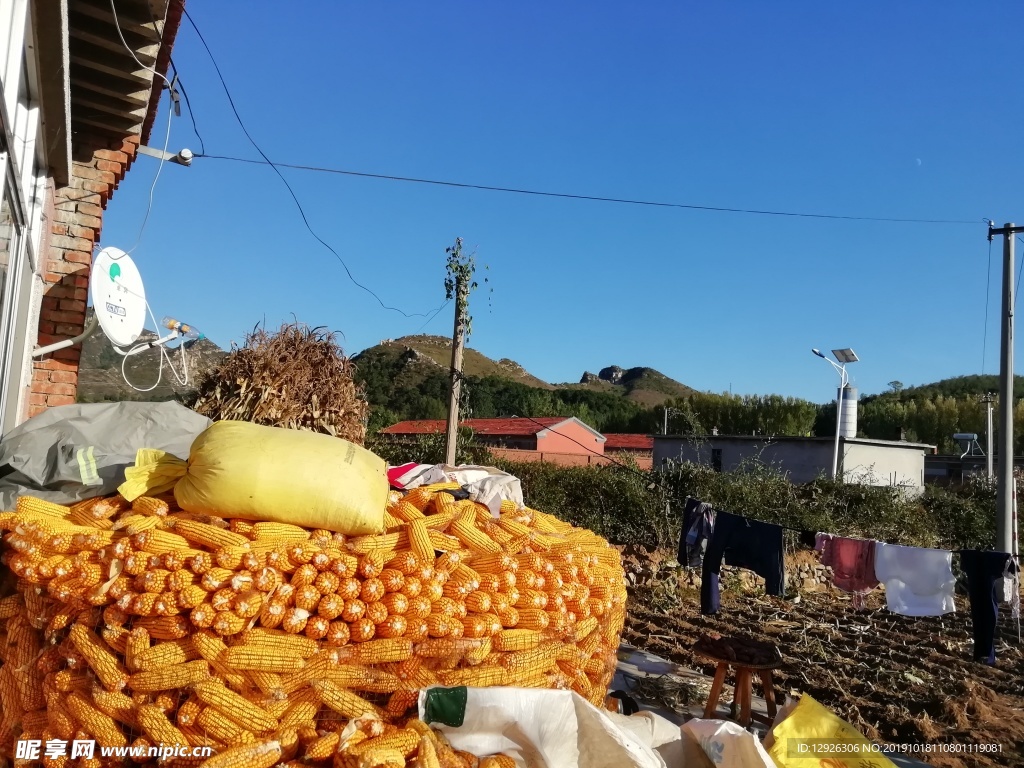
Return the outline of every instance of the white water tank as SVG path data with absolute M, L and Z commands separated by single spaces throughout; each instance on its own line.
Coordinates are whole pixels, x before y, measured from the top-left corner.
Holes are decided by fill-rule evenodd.
M 839 425 L 839 431 L 841 436 L 845 438 L 855 438 L 857 433 L 857 404 L 858 394 L 857 389 L 848 385 L 843 389 L 836 390 L 842 404 L 839 416 L 840 420 Z

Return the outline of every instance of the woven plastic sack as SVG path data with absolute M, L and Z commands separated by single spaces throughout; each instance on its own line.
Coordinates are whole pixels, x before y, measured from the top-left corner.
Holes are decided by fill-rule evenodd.
M 783 710 L 765 741 L 765 747 L 778 768 L 860 768 L 866 764 L 874 768 L 896 768 L 895 764 L 883 754 L 853 726 L 840 718 L 809 695 L 804 694 L 788 714 Z
M 129 500 L 167 485 L 168 474 L 180 474 L 173 491 L 179 507 L 189 512 L 232 518 L 288 523 L 314 529 L 324 529 L 350 535 L 378 534 L 384 531 L 384 516 L 389 490 L 385 462 L 370 451 L 342 439 L 312 432 L 272 427 L 236 421 L 220 421 L 201 432 L 192 445 L 187 465 L 149 452 L 140 452 L 140 459 L 152 461 L 126 471 L 127 482 L 119 489 Z

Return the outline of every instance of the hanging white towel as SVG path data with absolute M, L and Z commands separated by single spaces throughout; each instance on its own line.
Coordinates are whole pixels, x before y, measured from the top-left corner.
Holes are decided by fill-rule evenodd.
M 951 551 L 893 545 L 876 542 L 875 559 L 875 575 L 885 587 L 887 606 L 892 612 L 907 616 L 938 616 L 955 611 L 954 592 L 955 579 L 951 569 L 952 555 Z

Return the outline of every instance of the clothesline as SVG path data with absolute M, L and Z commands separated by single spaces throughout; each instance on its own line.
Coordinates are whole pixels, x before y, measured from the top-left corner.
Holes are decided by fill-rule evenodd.
M 853 538 L 792 528 L 721 510 L 688 495 L 685 505 L 677 559 L 680 564 L 701 567 L 701 614 L 716 615 L 720 606 L 719 583 L 722 564 L 747 569 L 764 578 L 766 594 L 785 597 L 784 530 L 799 533 L 801 544 L 812 545 L 823 564 L 831 568 L 834 587 L 853 595 L 855 608 L 864 609 L 863 598 L 881 584 L 885 587 L 886 604 L 891 612 L 907 616 L 939 616 L 956 611 L 952 550 L 889 544 L 872 539 Z M 995 636 L 999 604 L 1009 604 L 1020 634 L 1019 564 L 1015 553 L 984 552 L 976 550 L 958 550 L 961 566 L 966 575 L 971 607 L 975 660 L 992 665 L 995 661 Z

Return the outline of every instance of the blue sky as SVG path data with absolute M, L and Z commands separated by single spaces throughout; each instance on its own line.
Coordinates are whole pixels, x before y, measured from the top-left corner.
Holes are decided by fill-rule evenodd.
M 1021 3 L 870 2 L 851 4 L 799 2 L 645 3 L 302 2 L 289 5 L 260 0 L 243 4 L 190 0 L 187 7 L 214 51 L 247 129 L 274 161 L 491 185 L 714 206 L 866 216 L 973 220 L 977 225 L 832 221 L 679 210 L 525 196 L 285 170 L 315 230 L 340 253 L 358 280 L 407 313 L 429 313 L 444 302 L 444 248 L 460 235 L 489 269 L 494 294 L 475 294 L 472 346 L 493 357 L 510 357 L 548 381 L 571 381 L 607 365 L 649 365 L 697 389 L 831 398 L 838 377 L 809 348 L 854 347 L 862 361 L 850 369 L 862 393 L 878 392 L 895 378 L 909 385 L 981 371 L 989 246 L 982 218 L 1024 221 L 1020 135 L 1024 114 L 1020 49 L 1001 31 L 1024 28 Z M 349 281 L 337 259 L 307 232 L 283 184 L 270 168 L 198 158 L 190 168 L 165 165 L 155 191 L 154 209 L 135 256 L 156 316 L 176 315 L 226 347 L 264 319 L 271 328 L 291 318 L 341 331 L 348 351 L 420 331 L 425 319 L 387 311 Z M 173 51 L 208 153 L 259 158 L 235 121 L 209 58 L 186 21 Z M 101 244 L 129 248 L 137 238 L 157 161 L 141 156 L 109 205 Z M 993 243 L 986 373 L 998 372 L 1000 242 Z M 186 112 L 171 124 L 169 149 L 201 149 Z M 450 307 L 421 332 L 451 334 Z M 161 112 L 149 144 L 162 146 L 167 112 Z

